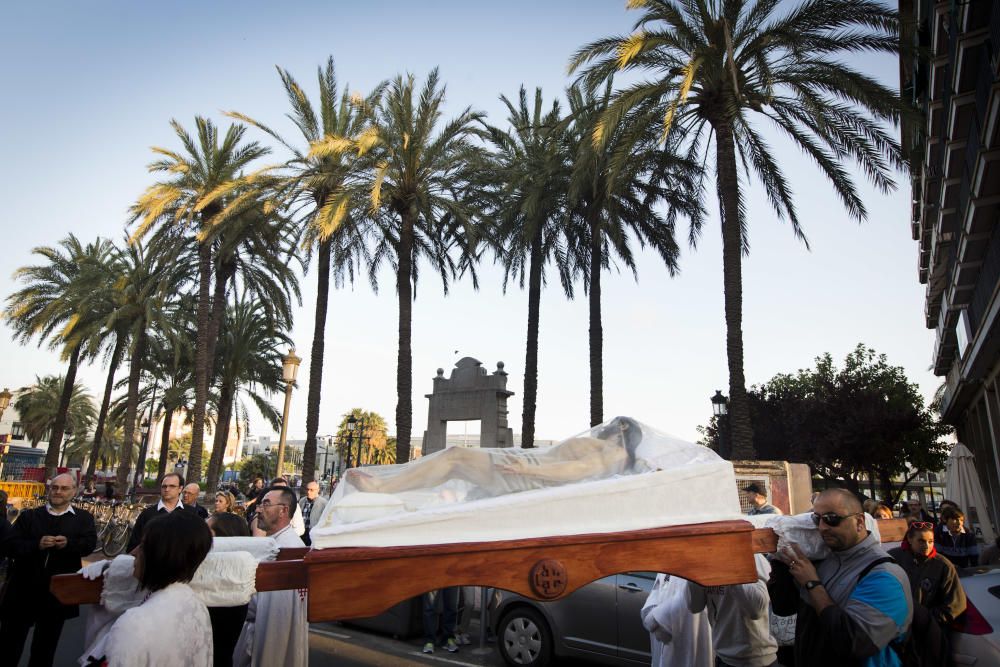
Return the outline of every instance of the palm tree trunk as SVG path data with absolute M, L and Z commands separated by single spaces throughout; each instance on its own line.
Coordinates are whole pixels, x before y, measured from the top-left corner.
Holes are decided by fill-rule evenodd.
M 717 156 L 717 183 L 722 223 L 725 316 L 727 333 L 727 350 L 729 377 L 729 433 L 732 440 L 732 458 L 736 460 L 751 460 L 756 458 L 745 383 L 742 323 L 742 255 L 744 250 L 739 209 L 739 185 L 733 133 L 730 125 L 726 121 L 715 124 Z
M 160 452 L 158 466 L 157 481 L 165 474 L 168 458 L 169 450 L 170 434 L 173 416 L 175 410 L 174 406 L 164 403 L 164 424 L 161 436 Z
M 217 488 L 219 474 L 224 456 L 228 438 L 235 388 L 228 382 L 221 387 L 219 403 L 219 412 L 215 430 L 214 441 L 206 478 L 206 489 L 210 492 Z
M 125 342 L 128 338 L 123 335 L 116 335 L 116 343 L 110 361 L 103 398 L 95 430 L 92 448 L 88 463 L 85 482 L 89 483 L 93 478 L 101 447 L 114 384 L 114 377 L 123 355 Z
M 54 476 L 59 462 L 60 452 L 76 378 L 80 354 L 80 346 L 76 345 L 71 353 L 62 392 L 58 411 L 51 429 L 50 437 L 45 459 L 46 473 L 48 478 Z
M 212 271 L 212 255 L 211 240 L 199 243 L 198 251 L 199 259 L 199 285 L 197 315 L 197 326 L 195 360 L 195 398 L 192 415 L 192 444 L 189 456 L 189 477 L 196 480 L 200 479 L 201 463 L 201 453 L 204 436 L 204 423 L 208 394 L 208 380 L 213 360 L 209 355 L 209 334 L 211 309 L 210 298 L 210 290 Z
M 412 423 L 412 351 L 411 347 L 412 305 L 411 274 L 414 233 L 412 213 L 408 211 L 401 214 L 401 223 L 397 277 L 398 305 L 399 318 L 398 326 L 397 393 L 396 422 L 397 432 L 397 463 L 409 462 L 410 455 L 410 442 Z
M 525 366 L 521 438 L 521 448 L 533 448 L 537 397 L 538 367 L 538 339 L 540 315 L 540 301 L 542 266 L 542 228 L 540 224 L 531 245 L 529 264 L 528 319 Z
M 594 426 L 603 422 L 603 334 L 601 304 L 602 235 L 599 216 L 596 211 L 596 206 L 592 206 L 592 211 L 589 216 L 591 238 L 589 288 L 589 335 L 590 357 L 590 425 Z
M 126 409 L 123 427 L 124 434 L 117 473 L 117 487 L 123 494 L 127 494 L 132 488 L 131 468 L 132 464 L 132 450 L 135 443 L 135 430 L 138 412 L 139 396 L 139 386 L 146 345 L 146 339 L 145 322 L 139 322 L 134 348 L 131 355 Z
M 306 439 L 303 450 L 302 481 L 303 486 L 315 478 L 317 450 L 317 439 L 325 347 L 325 327 L 328 307 L 331 252 L 331 242 L 327 240 L 320 242 L 318 250 L 318 287 L 315 311 L 314 332 L 310 360 L 306 426 Z

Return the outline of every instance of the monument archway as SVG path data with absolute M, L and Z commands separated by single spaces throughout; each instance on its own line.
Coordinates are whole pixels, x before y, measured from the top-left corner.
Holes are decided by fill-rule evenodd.
M 452 421 L 480 420 L 480 426 L 479 447 L 513 447 L 513 431 L 508 426 L 507 398 L 514 393 L 506 389 L 507 377 L 503 362 L 498 362 L 496 371 L 489 374 L 479 361 L 470 357 L 464 357 L 457 362 L 449 377 L 444 378 L 444 370 L 439 368 L 433 382 L 433 392 L 425 396 L 429 399 L 428 425 L 423 438 L 422 454 L 426 455 L 446 448 L 447 422 Z

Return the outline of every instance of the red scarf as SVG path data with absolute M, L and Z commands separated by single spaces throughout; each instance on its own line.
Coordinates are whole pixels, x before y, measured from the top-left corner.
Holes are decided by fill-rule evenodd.
M 912 551 L 911 547 L 907 539 L 903 538 L 901 545 L 902 550 L 907 551 Z M 936 547 L 932 545 L 930 552 L 927 554 L 926 559 L 930 559 L 934 558 L 937 554 Z M 914 554 L 915 558 L 917 556 Z

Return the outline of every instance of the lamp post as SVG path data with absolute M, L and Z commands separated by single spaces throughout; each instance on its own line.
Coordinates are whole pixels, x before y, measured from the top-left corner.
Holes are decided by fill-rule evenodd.
M 347 420 L 348 439 L 347 448 L 347 459 L 346 466 L 349 470 L 352 466 L 353 435 L 357 425 L 357 419 L 352 414 Z
M 718 430 L 720 455 L 729 460 L 730 455 L 728 439 L 728 398 L 722 394 L 721 390 L 716 390 L 715 394 L 710 399 L 712 404 L 713 414 L 716 419 L 716 425 Z
M 357 468 L 362 465 L 362 449 L 365 436 L 365 424 L 364 419 L 359 419 L 359 426 L 357 438 L 358 442 L 358 451 L 356 461 Z
M 292 392 L 296 379 L 298 367 L 302 360 L 300 357 L 296 356 L 294 348 L 291 348 L 288 353 L 283 359 L 283 379 L 286 383 L 284 408 L 278 448 L 276 468 L 276 476 L 280 476 L 283 464 L 286 442 L 288 417 Z
M 265 478 L 270 482 L 270 462 L 269 455 L 270 457 L 271 447 L 266 447 L 264 451 L 265 455 L 265 460 L 264 464 L 265 468 Z
M 150 430 L 150 422 L 148 418 L 144 418 L 140 425 L 140 429 L 142 436 L 142 441 L 139 458 L 137 462 L 137 466 L 133 482 L 133 486 L 138 486 L 143 478 L 146 457 L 148 445 L 148 438 Z
M 2 420 L 3 414 L 10 404 L 13 395 L 6 386 L 1 393 L 0 391 L 0 420 Z

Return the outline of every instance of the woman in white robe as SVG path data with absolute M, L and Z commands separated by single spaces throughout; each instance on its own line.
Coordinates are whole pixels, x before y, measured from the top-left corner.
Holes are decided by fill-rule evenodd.
M 210 618 L 206 606 L 188 584 L 211 549 L 212 537 L 205 521 L 192 512 L 173 512 L 155 518 L 146 527 L 140 547 L 136 552 L 134 573 L 141 587 L 150 592 L 142 604 L 128 610 L 116 620 L 108 633 L 89 649 L 81 661 L 85 664 L 105 664 L 109 667 L 166 667 L 176 665 L 196 667 L 211 667 L 213 660 L 213 644 Z
M 659 574 L 641 612 L 642 623 L 650 635 L 652 667 L 671 667 L 683 665 L 687 667 L 711 667 L 715 664 L 711 630 L 706 610 L 691 614 L 687 604 L 687 580 L 674 576 Z

